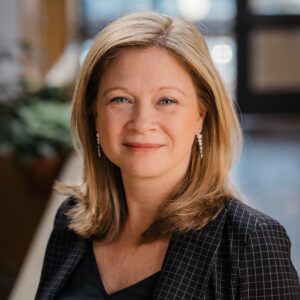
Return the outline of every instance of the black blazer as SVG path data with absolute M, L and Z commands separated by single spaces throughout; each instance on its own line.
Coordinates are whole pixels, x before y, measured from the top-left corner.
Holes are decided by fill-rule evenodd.
M 174 234 L 171 239 L 154 294 L 153 299 L 186 300 L 195 299 L 300 299 L 299 279 L 290 259 L 290 241 L 283 226 L 273 219 L 235 199 L 227 200 L 225 208 L 217 217 L 202 229 L 198 231 L 191 231 L 184 234 Z M 40 282 L 35 299 L 54 299 L 68 279 L 85 252 L 90 241 L 82 238 L 67 228 L 68 220 L 63 213 L 75 204 L 72 198 L 68 198 L 61 206 L 56 215 L 54 227 L 47 246 Z

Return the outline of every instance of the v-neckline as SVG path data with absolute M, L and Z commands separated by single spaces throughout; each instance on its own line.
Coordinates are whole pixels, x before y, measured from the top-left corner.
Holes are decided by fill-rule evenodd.
M 106 290 L 102 280 L 101 275 L 98 268 L 96 259 L 93 247 L 90 247 L 91 254 L 92 258 L 93 266 L 94 270 L 92 271 L 95 272 L 97 278 L 101 288 L 106 297 L 113 297 L 123 293 L 131 289 L 144 284 L 145 282 L 154 278 L 158 277 L 161 272 L 162 271 L 155 272 L 155 273 L 140 280 L 136 282 L 131 285 L 116 291 L 112 293 L 108 293 Z

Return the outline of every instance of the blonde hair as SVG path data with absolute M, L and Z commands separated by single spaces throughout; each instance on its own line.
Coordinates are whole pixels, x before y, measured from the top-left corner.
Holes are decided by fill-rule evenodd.
M 206 44 L 203 37 L 196 27 L 183 19 L 170 17 L 159 13 L 147 12 L 149 13 L 136 13 L 122 17 L 111 23 L 96 36 L 78 76 L 74 93 L 72 117 L 72 129 L 75 145 L 79 140 L 84 162 L 82 184 L 78 186 L 70 186 L 76 203 L 67 213 L 70 220 L 69 227 L 82 237 L 90 237 L 111 241 L 117 238 L 126 219 L 127 213 L 126 202 L 119 168 L 110 161 L 104 155 L 99 159 L 97 151 L 95 124 L 95 104 L 101 74 L 106 65 L 121 51 L 130 47 L 160 47 L 165 49 L 175 56 L 186 68 L 192 77 L 199 95 L 199 103 L 204 106 L 207 112 L 202 131 L 204 150 L 204 157 L 200 159 L 199 148 L 195 140 L 192 149 L 192 155 L 188 171 L 184 181 L 180 183 L 168 200 L 163 203 L 156 218 L 152 224 L 141 236 L 141 243 L 149 242 L 170 235 L 175 232 L 180 233 L 188 230 L 201 228 L 218 215 L 228 197 L 234 197 L 236 193 L 229 181 L 229 175 L 234 159 L 239 152 L 242 141 L 240 128 L 233 104 L 212 61 Z

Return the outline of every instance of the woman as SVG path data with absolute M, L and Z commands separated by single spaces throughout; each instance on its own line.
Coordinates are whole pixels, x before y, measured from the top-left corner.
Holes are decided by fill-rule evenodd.
M 236 193 L 229 182 L 229 172 L 241 140 L 240 129 L 233 105 L 211 60 L 205 41 L 197 29 L 186 21 L 155 13 L 137 13 L 120 18 L 109 25 L 96 37 L 81 69 L 75 90 L 72 118 L 73 132 L 80 143 L 84 160 L 83 180 L 81 185 L 71 187 L 71 195 L 62 205 L 57 213 L 53 230 L 47 247 L 41 279 L 36 299 L 299 299 L 299 280 L 290 258 L 290 241 L 284 229 L 277 221 L 247 206 L 236 199 Z

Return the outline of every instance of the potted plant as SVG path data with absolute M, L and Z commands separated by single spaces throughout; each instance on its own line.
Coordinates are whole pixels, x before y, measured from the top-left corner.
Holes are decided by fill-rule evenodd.
M 0 116 L 2 125 L 0 131 L 0 153 L 13 156 L 22 168 L 26 178 L 35 191 L 47 192 L 52 188 L 53 181 L 56 177 L 63 162 L 71 150 L 70 123 L 70 102 L 64 100 L 64 93 L 63 89 L 44 87 L 39 91 L 32 94 L 22 95 L 21 98 L 5 102 L 0 104 Z

